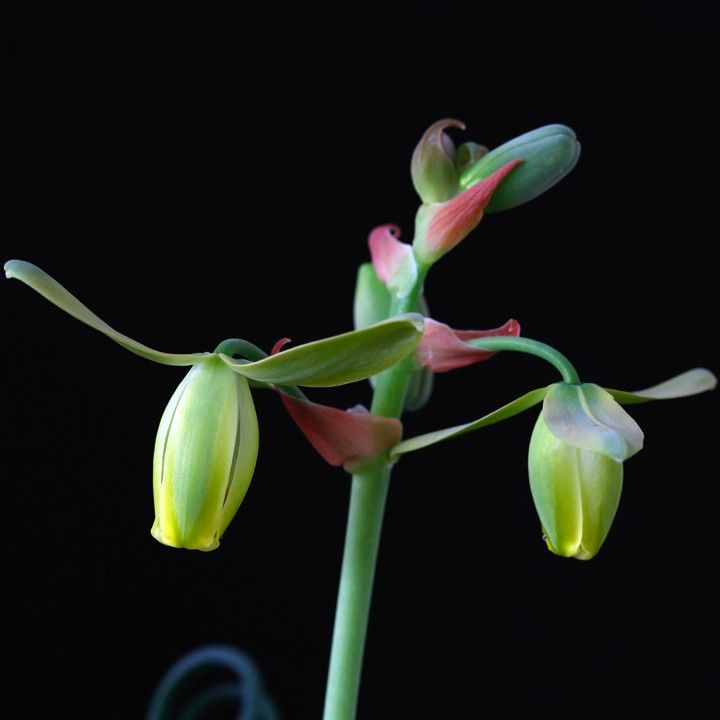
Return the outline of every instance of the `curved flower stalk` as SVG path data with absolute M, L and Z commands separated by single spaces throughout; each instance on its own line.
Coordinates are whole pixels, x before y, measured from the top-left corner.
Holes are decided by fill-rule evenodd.
M 507 419 L 542 402 L 543 407 L 532 435 L 528 461 L 531 491 L 549 549 L 559 555 L 584 559 L 592 558 L 603 544 L 616 513 L 622 487 L 623 462 L 642 448 L 643 434 L 638 425 L 619 405 L 662 399 L 686 397 L 714 389 L 718 381 L 708 369 L 695 368 L 650 388 L 634 392 L 607 390 L 595 384 L 563 382 L 537 389 L 474 421 L 405 440 L 390 450 L 391 458 L 398 460 L 402 455 Z
M 171 399 L 162 417 L 157 435 L 153 464 L 155 515 L 152 534 L 160 542 L 175 547 L 204 550 L 214 550 L 244 498 L 254 471 L 258 449 L 258 427 L 249 384 L 267 388 L 276 385 L 322 387 L 342 384 L 366 378 L 392 366 L 412 351 L 422 335 L 423 321 L 420 315 L 400 316 L 351 332 L 299 346 L 269 357 L 246 340 L 225 340 L 211 353 L 174 354 L 155 350 L 113 329 L 40 268 L 24 261 L 14 260 L 5 264 L 6 276 L 21 280 L 69 314 L 102 333 L 133 353 L 162 364 L 193 366 Z

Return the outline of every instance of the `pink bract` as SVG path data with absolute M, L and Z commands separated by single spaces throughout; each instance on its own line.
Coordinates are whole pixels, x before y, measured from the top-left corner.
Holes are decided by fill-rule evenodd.
M 465 341 L 478 338 L 497 336 L 520 336 L 520 323 L 512 318 L 498 328 L 487 330 L 455 330 L 444 324 L 426 317 L 424 335 L 416 349 L 416 354 L 421 364 L 436 372 L 445 372 L 489 359 L 496 352 L 484 350 L 467 345 Z
M 388 450 L 401 441 L 402 436 L 402 425 L 399 420 L 371 414 L 362 405 L 348 410 L 343 410 L 297 398 L 280 392 L 281 399 L 292 418 L 315 449 L 330 464 L 336 466 L 341 465 L 350 470 L 379 452 Z

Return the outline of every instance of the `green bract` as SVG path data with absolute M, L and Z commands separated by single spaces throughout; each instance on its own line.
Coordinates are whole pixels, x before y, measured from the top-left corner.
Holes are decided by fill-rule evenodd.
M 355 329 L 361 329 L 389 318 L 392 299 L 386 287 L 378 277 L 371 262 L 360 264 L 357 275 L 353 306 L 354 324 Z
M 422 337 L 424 319 L 415 313 L 400 316 L 354 331 L 298 346 L 273 356 L 251 362 L 234 359 L 219 351 L 218 355 L 233 371 L 259 383 L 319 387 L 339 385 L 367 378 L 393 365 L 412 351 Z M 204 361 L 210 353 L 178 354 L 161 352 L 146 346 L 116 331 L 96 315 L 39 267 L 25 261 L 13 260 L 4 264 L 7 277 L 21 280 L 66 312 L 104 334 L 130 351 L 161 364 L 176 365 L 189 365 Z
M 558 182 L 574 168 L 580 155 L 580 145 L 571 129 L 563 125 L 554 124 L 541 127 L 517 137 L 492 150 L 470 165 L 460 174 L 459 183 L 461 190 L 467 189 L 491 174 L 511 160 L 519 159 L 524 160 L 497 188 L 485 211 L 496 212 L 520 205 L 540 195 Z
M 358 270 L 354 298 L 354 328 L 360 329 L 379 322 L 387 318 L 390 313 L 393 298 L 387 288 L 378 277 L 371 263 L 363 263 Z M 422 367 L 412 373 L 404 407 L 407 410 L 414 411 L 419 409 L 426 404 L 432 394 L 433 382 L 433 373 L 428 367 Z M 423 317 L 429 316 L 429 310 L 425 298 L 421 294 L 416 305 L 416 311 Z M 375 386 L 375 379 L 371 377 L 370 382 Z

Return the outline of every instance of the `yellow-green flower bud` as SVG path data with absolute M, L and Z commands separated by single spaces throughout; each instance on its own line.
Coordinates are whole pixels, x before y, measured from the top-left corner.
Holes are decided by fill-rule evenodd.
M 590 383 L 581 384 L 557 383 L 549 388 L 531 438 L 528 463 L 531 491 L 549 549 L 558 555 L 580 559 L 590 559 L 598 552 L 608 533 L 618 506 L 622 488 L 623 472 L 622 462 L 643 447 L 643 433 L 634 421 L 605 389 Z
M 623 465 L 604 454 L 576 447 L 560 440 L 549 431 L 541 414 L 536 423 L 530 443 L 529 460 L 530 487 L 548 548 L 555 554 L 580 559 L 590 559 L 598 552 L 608 533 L 618 506 L 622 489 Z
M 219 541 L 237 510 L 247 490 L 254 471 L 258 448 L 258 428 L 256 415 L 247 380 L 232 370 L 216 354 L 193 366 L 173 395 L 162 417 L 156 438 L 153 473 L 155 511 L 156 517 L 151 534 L 161 542 L 169 546 L 208 551 L 218 547 Z

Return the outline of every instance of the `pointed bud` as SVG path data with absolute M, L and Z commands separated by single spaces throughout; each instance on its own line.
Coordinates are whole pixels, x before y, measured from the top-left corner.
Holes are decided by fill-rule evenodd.
M 258 431 L 257 420 L 247 380 L 231 370 L 216 356 L 211 356 L 190 370 L 172 397 L 162 417 L 156 440 L 154 458 L 154 496 L 156 517 L 152 530 L 153 536 L 162 543 L 175 547 L 208 551 L 218 547 L 219 541 L 239 507 L 253 475 L 258 449 Z
M 523 162 L 519 159 L 514 159 L 504 165 L 488 177 L 481 180 L 452 199 L 438 204 L 425 204 L 420 207 L 416 215 L 414 248 L 417 259 L 428 266 L 433 263 L 463 240 L 481 221 L 485 209 L 492 198 L 495 191 L 516 166 Z
M 518 206 L 540 195 L 558 182 L 573 169 L 580 155 L 580 146 L 573 131 L 566 126 L 554 124 L 542 127 L 517 137 L 494 149 L 466 167 L 460 172 L 459 185 L 462 189 L 471 188 L 511 160 L 522 159 L 523 163 L 496 191 L 487 207 L 487 212 L 495 212 Z
M 455 163 L 455 148 L 451 138 L 443 131 L 448 127 L 465 128 L 464 124 L 458 120 L 448 119 L 443 119 L 432 124 L 423 135 L 413 153 L 411 163 L 411 174 L 414 187 L 424 203 L 442 202 L 451 198 L 458 192 L 458 179 Z

